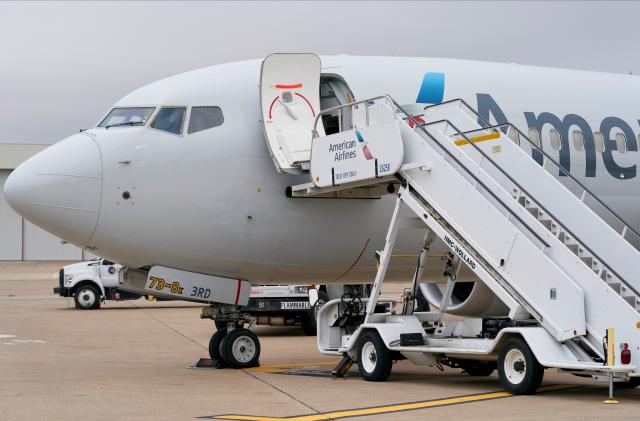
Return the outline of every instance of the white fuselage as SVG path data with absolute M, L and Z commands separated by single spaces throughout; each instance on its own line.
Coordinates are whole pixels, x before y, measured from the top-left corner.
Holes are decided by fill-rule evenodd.
M 225 122 L 218 127 L 191 134 L 175 135 L 145 126 L 97 128 L 71 136 L 31 159 L 13 173 L 6 186 L 7 199 L 18 212 L 50 232 L 98 254 L 131 267 L 164 266 L 213 275 L 245 279 L 255 284 L 299 282 L 370 282 L 375 271 L 374 251 L 382 248 L 393 205 L 393 196 L 376 199 L 294 199 L 285 197 L 286 186 L 308 182 L 308 177 L 277 173 L 264 139 L 259 100 L 260 60 L 215 66 L 186 73 L 148 85 L 122 98 L 115 107 L 137 106 L 178 106 L 220 106 Z M 425 72 L 439 72 L 445 75 L 444 100 L 461 97 L 495 121 L 502 116 L 525 131 L 545 119 L 568 123 L 561 159 L 570 165 L 571 172 L 608 203 L 635 228 L 640 228 L 637 136 L 640 131 L 634 105 L 640 94 L 640 80 L 637 76 L 619 75 L 445 59 L 323 56 L 323 73 L 341 76 L 358 100 L 389 93 L 401 104 L 415 103 Z M 570 133 L 578 126 L 584 133 L 603 131 L 606 147 L 605 152 L 594 151 L 585 139 L 585 150 L 575 150 Z M 543 147 L 556 159 L 560 154 L 549 145 L 549 123 L 541 127 Z M 628 152 L 613 151 L 615 133 L 625 133 Z M 408 259 L 393 276 L 410 276 L 414 260 Z M 420 237 L 409 237 L 398 248 L 415 250 Z

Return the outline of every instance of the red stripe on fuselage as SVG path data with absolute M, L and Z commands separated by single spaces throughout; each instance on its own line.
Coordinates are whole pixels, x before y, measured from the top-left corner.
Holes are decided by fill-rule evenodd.
M 235 305 L 238 305 L 239 297 L 240 297 L 241 287 L 241 281 L 239 278 L 237 281 L 237 291 L 235 301 Z

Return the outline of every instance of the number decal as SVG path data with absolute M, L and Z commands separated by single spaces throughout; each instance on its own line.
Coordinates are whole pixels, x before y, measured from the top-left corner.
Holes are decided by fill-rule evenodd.
M 378 172 L 381 173 L 389 172 L 391 171 L 391 167 L 390 164 L 386 163 L 387 164 L 379 164 L 379 167 Z
M 176 294 L 183 295 L 183 291 L 184 289 L 179 281 L 175 281 L 169 284 L 164 279 L 151 276 L 149 280 L 149 284 L 147 289 L 154 289 L 154 288 L 158 291 L 163 291 L 166 287 L 171 293 Z

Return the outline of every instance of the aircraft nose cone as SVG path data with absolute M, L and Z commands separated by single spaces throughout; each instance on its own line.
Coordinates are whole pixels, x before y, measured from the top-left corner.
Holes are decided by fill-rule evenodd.
M 97 224 L 101 199 L 102 177 L 102 165 L 100 151 L 96 143 L 89 135 L 80 133 L 72 136 L 51 146 L 27 160 L 11 173 L 5 183 L 4 192 L 7 202 L 18 213 L 31 222 L 67 241 L 80 246 L 85 245 L 91 238 Z

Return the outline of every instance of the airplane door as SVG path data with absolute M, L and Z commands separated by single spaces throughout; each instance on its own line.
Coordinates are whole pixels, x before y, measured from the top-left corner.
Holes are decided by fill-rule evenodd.
M 261 110 L 267 144 L 276 167 L 280 172 L 299 173 L 304 169 L 308 169 L 308 162 L 310 158 L 313 125 L 320 108 L 320 95 L 319 90 L 321 66 L 320 58 L 314 54 L 278 54 L 270 55 L 264 59 L 261 70 L 260 91 Z M 324 135 L 324 129 L 321 120 L 318 124 L 319 135 Z

